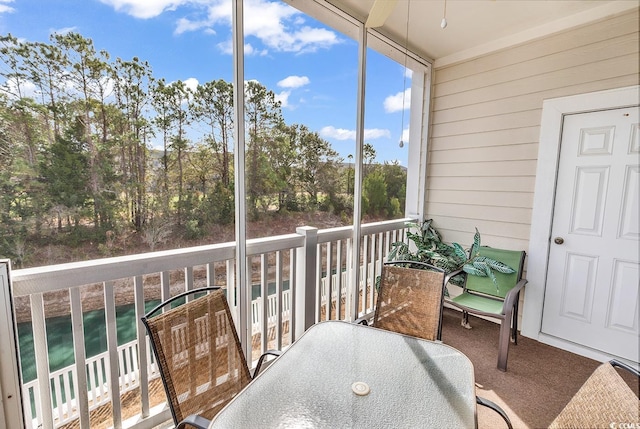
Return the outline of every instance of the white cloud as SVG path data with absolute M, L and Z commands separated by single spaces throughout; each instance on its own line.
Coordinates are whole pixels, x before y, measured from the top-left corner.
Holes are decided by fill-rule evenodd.
M 310 83 L 309 77 L 304 76 L 297 76 L 293 75 L 281 80 L 276 85 L 283 88 L 298 88 L 306 85 Z
M 382 137 L 390 138 L 390 131 L 387 129 L 365 129 L 364 132 L 364 139 L 367 140 L 371 140 L 379 138 L 384 138 Z
M 281 107 L 284 108 L 290 107 L 288 100 L 291 93 L 291 91 L 283 91 L 278 94 L 275 94 L 275 100 L 281 102 Z
M 38 94 L 36 85 L 29 81 L 21 80 L 19 90 L 18 88 L 18 84 L 15 78 L 11 77 L 4 82 L 3 86 L 6 86 L 7 90 L 6 91 L 12 99 L 17 99 L 18 93 L 22 97 L 36 98 Z
M 320 135 L 325 138 L 332 138 L 338 140 L 355 140 L 356 136 L 356 131 L 354 130 L 341 129 L 330 126 L 325 126 L 320 131 Z M 390 139 L 390 131 L 386 129 L 364 129 L 364 140 L 371 140 L 385 137 Z
M 332 138 L 338 140 L 355 140 L 356 135 L 355 130 L 338 129 L 332 126 L 324 126 L 320 131 L 320 135 L 325 138 Z
M 189 90 L 194 91 L 195 91 L 199 83 L 199 81 L 195 78 L 189 78 L 184 81 L 184 84 Z
M 391 113 L 403 110 L 408 110 L 410 106 L 411 96 L 411 89 L 407 88 L 404 92 L 400 92 L 394 95 L 391 95 L 385 98 L 384 103 L 384 108 L 386 113 Z
M 282 52 L 314 52 L 320 49 L 330 47 L 341 42 L 335 32 L 322 28 L 314 28 L 304 24 L 304 20 L 299 11 L 283 2 L 270 0 L 244 0 L 244 25 L 245 37 L 255 37 L 269 49 Z M 117 10 L 141 19 L 153 18 L 167 11 L 174 11 L 181 7 L 189 7 L 189 18 L 183 16 L 177 20 L 174 34 L 201 30 L 208 34 L 215 34 L 214 25 L 221 25 L 231 28 L 232 12 L 230 0 L 99 0 Z M 223 53 L 230 53 L 231 49 L 225 48 L 228 42 L 221 46 Z M 264 50 L 255 50 L 253 54 L 264 55 Z
M 208 22 L 204 21 L 191 21 L 185 18 L 179 18 L 176 24 L 176 28 L 173 33 L 178 35 L 190 31 L 196 31 L 204 27 L 210 34 L 215 34 L 215 31 L 209 28 L 208 27 Z
M 50 34 L 66 35 L 77 30 L 77 27 L 73 26 L 74 27 L 65 27 L 58 29 L 52 29 L 50 30 Z
M 0 13 L 10 13 L 15 11 L 16 10 L 7 4 L 14 2 L 13 1 L 13 0 L 0 0 Z
M 269 53 L 265 50 L 260 50 L 253 47 L 249 42 L 244 45 L 244 56 L 263 56 Z M 217 44 L 218 49 L 225 54 L 232 55 L 233 51 L 233 46 L 231 40 L 228 40 Z
M 246 0 L 244 10 L 244 25 L 245 37 L 256 37 L 267 47 L 276 51 L 293 52 L 313 51 L 339 43 L 337 36 L 334 32 L 325 29 L 303 26 L 304 21 L 300 16 L 300 12 L 283 2 L 266 0 Z M 220 3 L 221 0 L 217 0 L 217 2 L 208 8 L 208 20 L 210 25 L 219 24 L 231 25 L 231 9 L 227 3 Z
M 103 3 L 113 7 L 116 11 L 126 13 L 137 18 L 146 19 L 156 17 L 165 11 L 174 10 L 178 7 L 186 4 L 202 2 L 195 0 L 99 0 Z

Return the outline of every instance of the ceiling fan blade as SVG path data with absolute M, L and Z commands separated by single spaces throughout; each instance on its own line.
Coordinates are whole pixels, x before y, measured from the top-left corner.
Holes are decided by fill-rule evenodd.
M 364 27 L 373 28 L 378 27 L 383 25 L 386 20 L 391 13 L 397 3 L 397 0 L 375 0 L 375 1 L 370 11 L 366 22 Z

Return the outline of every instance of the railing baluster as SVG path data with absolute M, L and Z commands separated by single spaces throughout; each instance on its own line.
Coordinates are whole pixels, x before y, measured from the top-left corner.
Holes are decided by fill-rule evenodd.
M 378 245 L 377 236 L 376 234 L 371 234 L 370 256 L 369 265 L 369 280 L 368 284 L 369 290 L 369 303 L 366 311 L 372 311 L 374 307 L 374 296 L 376 276 L 375 270 L 376 260 L 376 246 Z
M 296 321 L 297 313 L 297 281 L 298 277 L 297 268 L 297 249 L 289 249 L 290 265 L 290 273 L 289 278 L 290 284 L 289 291 L 290 295 L 289 300 L 289 321 L 290 343 L 293 343 L 297 337 Z
M 336 319 L 341 320 L 342 300 L 343 281 L 342 260 L 342 240 L 338 239 L 337 243 L 336 254 L 336 274 L 337 272 L 336 279 Z
M 393 237 L 405 236 L 404 220 L 361 225 L 363 263 L 359 265 L 358 285 L 351 285 L 353 230 L 350 226 L 323 230 L 307 227 L 298 228 L 297 234 L 249 240 L 248 257 L 260 257 L 261 299 L 259 303 L 236 303 L 234 243 L 229 243 L 92 261 L 15 271 L 13 277 L 15 296 L 29 296 L 33 300 L 31 305 L 38 380 L 29 387 L 23 386 L 25 397 L 34 396 L 36 411 L 24 414 L 43 428 L 56 428 L 64 421 L 71 421 L 107 402 L 112 402 L 113 428 L 121 429 L 124 424 L 121 394 L 140 386 L 140 400 L 142 411 L 133 427 L 145 427 L 168 416 L 165 409 L 150 416 L 149 380 L 155 377 L 157 372 L 140 319 L 144 312 L 143 276 L 150 275 L 160 280 L 161 300 L 170 297 L 170 275 L 179 269 L 184 272 L 184 289 L 195 288 L 202 269 L 206 271 L 208 285 L 216 285 L 216 264 L 226 264 L 226 283 L 229 302 L 235 316 L 239 305 L 252 305 L 251 318 L 253 329 L 262 335 L 261 350 L 269 347 L 269 329 L 275 329 L 275 346 L 281 349 L 287 323 L 291 342 L 320 318 L 323 311 L 326 319 L 353 319 L 353 311 L 364 313 L 374 310 L 375 280 L 379 272 L 382 258 L 387 254 Z M 43 291 L 71 290 L 74 343 L 79 344 L 84 341 L 81 328 L 82 310 L 79 287 L 103 282 L 107 343 L 107 353 L 87 358 L 82 346 L 76 348 L 76 352 L 84 356 L 85 365 L 81 365 L 82 356 L 78 356 L 73 367 L 76 372 L 72 377 L 68 367 L 49 376 L 44 312 Z M 115 294 L 115 280 L 133 281 L 137 339 L 127 344 L 117 345 Z M 269 295 L 269 283 L 275 275 L 275 294 Z M 52 394 L 58 404 L 54 422 Z M 288 252 L 289 266 L 284 268 L 284 252 Z M 284 282 L 289 280 L 289 289 L 284 291 Z M 77 390 L 72 401 L 71 389 Z M 352 301 L 342 302 L 343 296 Z
M 112 406 L 113 429 L 122 429 L 122 411 L 120 395 L 121 386 L 125 383 L 120 384 L 119 379 L 119 368 L 121 368 L 122 380 L 126 380 L 126 376 L 121 361 L 117 343 L 117 329 L 115 300 L 114 285 L 113 281 L 108 281 L 103 283 L 104 293 L 105 317 L 108 359 L 107 357 L 108 384 L 110 399 Z
M 42 429 L 53 429 L 53 411 L 52 400 L 49 377 L 49 367 L 48 350 L 46 336 L 46 330 L 43 299 L 43 293 L 36 293 L 31 295 L 31 303 L 32 325 L 38 384 L 43 387 L 40 390 L 40 401 L 38 401 L 37 413 Z
M 54 415 L 53 414 L 54 420 L 54 425 L 57 420 L 57 426 L 64 422 L 63 418 L 64 416 L 62 408 L 62 394 L 60 384 L 60 374 L 56 374 L 51 380 L 53 383 L 53 395 L 55 400 Z
M 92 402 L 94 405 L 100 403 L 100 390 L 99 381 L 97 377 L 96 370 L 95 366 L 90 364 L 86 369 L 85 374 L 89 375 L 88 376 L 88 382 L 90 387 Z
M 142 276 L 135 276 L 134 281 L 135 311 L 136 317 L 136 336 L 139 345 L 138 350 L 138 359 L 139 380 L 141 399 L 141 413 L 143 419 L 149 416 L 149 382 L 147 370 L 147 348 L 145 347 L 146 337 L 146 332 L 141 320 L 145 313 L 143 282 Z
M 363 315 L 367 312 L 367 307 L 368 295 L 367 284 L 369 280 L 368 258 L 368 254 L 367 250 L 369 247 L 370 238 L 369 235 L 364 235 L 362 242 L 362 249 L 360 253 L 362 260 L 362 269 L 360 277 L 362 293 L 360 306 L 359 307 Z
M 120 350 L 119 348 L 118 353 L 118 367 L 120 370 L 119 378 L 120 382 L 120 386 L 128 386 L 130 383 L 129 375 L 130 373 L 130 367 L 128 367 L 126 359 L 127 353 L 127 349 Z
M 260 267 L 261 291 L 260 291 L 262 303 L 261 310 L 262 318 L 260 326 L 261 336 L 261 354 L 268 349 L 268 321 L 269 311 L 268 307 L 269 303 L 268 294 L 268 261 L 267 254 L 264 253 L 260 255 Z
M 283 314 L 283 308 L 282 304 L 283 300 L 283 277 L 282 256 L 282 252 L 278 250 L 275 255 L 275 321 L 275 348 L 279 350 L 282 348 L 282 328 L 283 324 L 282 320 Z
M 89 413 L 88 404 L 86 368 L 86 355 L 84 341 L 84 333 L 82 307 L 79 287 L 74 287 L 69 290 L 70 296 L 72 327 L 76 373 L 77 377 L 74 381 L 73 386 L 75 391 L 81 427 L 89 427 Z M 71 404 L 71 397 L 64 398 L 67 403 Z M 60 397 L 57 405 L 60 409 Z M 95 390 L 95 384 L 91 386 Z
M 332 289 L 332 242 L 330 241 L 326 243 L 326 250 L 325 287 L 325 306 L 326 320 L 330 320 L 331 318 Z
M 184 271 L 185 281 L 185 291 L 192 290 L 194 287 L 194 271 L 193 266 L 187 266 L 189 267 L 185 267 Z M 191 297 L 190 295 L 189 299 L 193 299 L 192 295 Z
M 345 313 L 345 319 L 350 321 L 358 318 L 357 309 L 358 292 L 357 290 L 358 286 L 352 284 L 353 278 L 352 272 L 353 268 L 352 262 L 353 256 L 352 245 L 353 247 L 353 242 L 352 238 L 347 238 L 346 273 L 346 283 L 347 291 Z
M 315 309 L 315 323 L 319 322 L 321 319 L 322 295 L 321 297 L 322 289 L 322 244 L 317 244 L 316 247 L 315 270 L 316 274 L 315 281 L 315 300 L 316 304 Z

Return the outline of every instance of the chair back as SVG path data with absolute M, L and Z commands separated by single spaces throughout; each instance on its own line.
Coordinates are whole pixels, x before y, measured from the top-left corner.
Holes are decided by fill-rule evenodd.
M 551 424 L 548 428 L 602 428 L 619 427 L 614 424 L 628 423 L 633 424 L 638 422 L 640 402 L 637 396 L 612 365 L 627 367 L 615 361 L 600 364 Z M 638 377 L 638 373 L 632 369 L 628 369 Z
M 238 337 L 224 292 L 218 288 L 209 287 L 197 289 L 180 294 L 162 303 L 146 314 L 142 319 L 147 329 L 173 417 L 176 424 L 192 413 L 211 420 L 220 409 L 251 381 L 249 369 Z M 160 309 L 167 307 L 189 297 L 187 302 L 159 314 Z M 207 291 L 211 292 L 198 298 L 194 295 Z
M 383 264 L 376 308 L 373 321 L 374 327 L 430 340 L 440 339 L 440 331 L 442 312 L 444 281 L 445 274 L 443 270 L 427 264 L 420 264 L 424 269 L 408 268 Z M 416 266 L 416 262 L 410 265 Z
M 518 251 L 499 249 L 485 246 L 481 246 L 479 250 L 479 255 L 504 263 L 516 271 L 513 273 L 507 274 L 494 271 L 497 282 L 497 286 L 489 276 L 484 277 L 475 275 L 467 275 L 465 285 L 466 291 L 476 292 L 504 299 L 506 295 L 522 278 L 525 255 L 525 251 Z

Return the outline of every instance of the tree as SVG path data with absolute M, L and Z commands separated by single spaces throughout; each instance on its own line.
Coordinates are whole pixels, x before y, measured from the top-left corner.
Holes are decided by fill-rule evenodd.
M 84 124 L 78 119 L 75 129 L 68 132 L 63 136 L 58 136 L 49 151 L 41 167 L 43 179 L 47 185 L 46 189 L 54 206 L 61 206 L 67 209 L 67 223 L 71 227 L 71 221 L 69 214 L 74 213 L 74 226 L 79 225 L 80 213 L 89 199 L 89 193 L 87 187 L 87 180 L 89 176 L 88 165 L 88 156 L 83 145 Z M 62 229 L 62 219 L 58 216 L 58 229 Z
M 390 163 L 386 162 L 381 166 L 384 177 L 384 181 L 387 188 L 387 196 L 390 203 L 397 199 L 397 205 L 394 201 L 393 206 L 390 205 L 388 209 L 388 216 L 394 217 L 401 214 L 405 206 L 406 198 L 406 186 L 407 176 L 406 169 L 400 165 L 397 161 Z
M 245 97 L 248 136 L 246 177 L 249 215 L 252 220 L 257 219 L 259 204 L 263 198 L 278 191 L 273 167 L 270 163 L 268 155 L 268 147 L 275 142 L 274 131 L 283 120 L 281 114 L 281 103 L 275 100 L 275 94 L 256 81 L 248 81 L 245 88 L 246 98 Z M 268 204 L 262 204 L 263 208 Z
M 47 116 L 47 121 L 50 131 L 48 140 L 53 141 L 61 132 L 65 103 L 68 99 L 65 93 L 65 84 L 68 80 L 67 77 L 68 73 L 66 69 L 70 62 L 59 46 L 38 42 L 34 42 L 30 50 L 30 54 L 27 58 L 29 80 L 37 86 L 42 100 L 43 105 L 47 106 L 47 109 L 51 116 Z
M 338 171 L 337 167 L 338 159 L 338 153 L 331 148 L 330 144 L 319 136 L 317 132 L 310 132 L 306 126 L 303 125 L 299 126 L 297 149 L 298 147 L 298 155 L 296 163 L 296 176 L 303 192 L 305 192 L 308 200 L 308 205 L 312 210 L 318 207 L 318 198 L 320 193 L 329 194 L 333 194 L 337 193 L 338 185 Z
M 76 120 L 75 127 L 81 125 L 83 129 L 83 139 L 88 151 L 89 173 L 89 186 L 92 196 L 94 225 L 99 226 L 108 221 L 108 215 L 103 203 L 104 178 L 101 174 L 100 169 L 103 161 L 101 157 L 105 152 L 101 150 L 98 143 L 106 143 L 106 127 L 103 127 L 103 134 L 101 139 L 94 138 L 93 130 L 96 125 L 93 120 L 95 116 L 94 105 L 97 105 L 99 110 L 104 104 L 104 85 L 109 76 L 108 54 L 102 50 L 98 55 L 91 39 L 87 39 L 78 33 L 72 32 L 65 34 L 55 34 L 51 37 L 68 59 L 71 66 L 68 75 L 69 81 L 80 95 L 78 114 Z M 78 124 L 78 116 L 82 119 Z
M 24 86 L 27 82 L 28 75 L 28 71 L 25 64 L 25 59 L 29 54 L 29 49 L 27 44 L 18 40 L 18 39 L 10 34 L 0 37 L 0 58 L 4 66 L 0 71 L 0 75 L 5 78 L 5 82 L 2 86 L 2 92 L 12 99 L 22 99 L 25 95 Z
M 141 231 L 143 226 L 147 219 L 148 206 L 147 183 L 147 167 L 148 149 L 146 144 L 147 136 L 150 132 L 149 122 L 144 115 L 144 110 L 149 103 L 149 89 L 152 76 L 149 64 L 135 57 L 130 61 L 124 61 L 118 58 L 112 70 L 116 106 L 120 112 L 119 120 L 114 121 L 114 141 L 119 153 L 119 163 L 130 220 L 137 231 Z
M 363 178 L 366 178 L 367 176 L 372 170 L 374 166 L 373 164 L 376 157 L 376 152 L 374 147 L 369 143 L 364 143 L 363 148 L 362 157 L 363 155 Z
M 217 159 L 216 169 L 224 186 L 229 187 L 231 182 L 230 177 L 230 146 L 232 142 L 233 130 L 233 85 L 221 79 L 200 85 L 196 89 L 189 107 L 195 122 L 203 122 L 209 130 L 204 139 L 214 153 Z
M 277 128 L 276 134 L 270 152 L 270 158 L 275 172 L 276 186 L 278 197 L 278 211 L 289 210 L 299 210 L 299 205 L 297 199 L 297 183 L 294 171 L 298 156 L 300 143 L 299 139 L 301 126 L 296 124 L 288 126 L 282 122 Z
M 190 95 L 190 91 L 183 82 L 179 80 L 167 85 L 162 78 L 154 88 L 154 105 L 161 115 L 156 122 L 159 126 L 164 136 L 164 155 L 165 191 L 169 191 L 168 183 L 169 165 L 169 153 L 173 154 L 173 160 L 177 166 L 176 181 L 177 200 L 176 204 L 177 212 L 177 224 L 181 225 L 183 214 L 183 203 L 185 199 L 184 190 L 184 155 L 189 146 L 189 142 L 186 136 L 186 128 L 189 123 L 189 117 L 187 108 Z
M 387 189 L 383 174 L 378 168 L 366 176 L 363 182 L 363 193 L 368 201 L 368 213 L 374 215 L 386 214 L 386 210 L 388 202 L 387 195 Z

